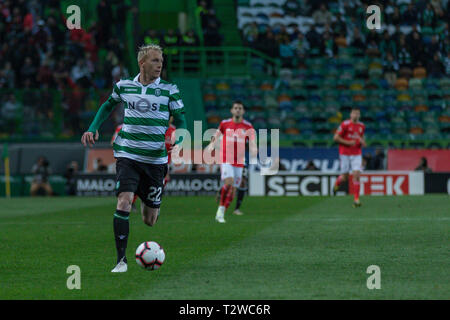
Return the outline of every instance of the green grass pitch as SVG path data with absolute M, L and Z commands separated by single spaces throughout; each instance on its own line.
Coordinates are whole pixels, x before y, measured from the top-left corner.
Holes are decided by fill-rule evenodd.
M 244 216 L 234 216 L 227 212 L 225 225 L 214 222 L 216 203 L 212 197 L 164 197 L 160 219 L 154 227 L 145 226 L 138 213 L 131 213 L 128 251 L 129 269 L 126 274 L 111 274 L 115 259 L 112 219 L 115 207 L 115 198 L 30 198 L 0 199 L 0 299 L 448 299 L 450 295 L 450 252 L 449 248 L 450 208 L 448 194 L 431 196 L 362 197 L 363 207 L 355 209 L 351 207 L 352 199 L 348 197 L 246 197 L 242 209 Z M 160 270 L 144 271 L 134 262 L 134 252 L 139 243 L 153 239 L 162 245 L 166 253 L 166 261 Z M 78 265 L 81 270 L 81 290 L 69 290 L 66 286 L 68 265 Z M 369 276 L 366 272 L 369 265 L 378 265 L 381 271 L 381 289 L 369 290 L 366 285 Z

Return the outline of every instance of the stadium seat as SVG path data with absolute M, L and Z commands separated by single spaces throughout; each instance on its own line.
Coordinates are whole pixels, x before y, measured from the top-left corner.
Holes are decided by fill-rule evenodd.
M 424 67 L 417 67 L 413 69 L 413 77 L 417 79 L 422 79 L 426 78 L 427 75 L 426 70 Z
M 398 78 L 395 83 L 394 86 L 397 90 L 404 90 L 408 89 L 408 80 L 405 78 Z
M 420 77 L 420 79 L 416 77 L 415 78 L 411 78 L 409 81 L 409 88 L 412 89 L 422 89 L 423 85 L 422 83 L 422 79 Z
M 426 112 L 430 109 L 425 105 L 423 104 L 419 104 L 415 106 L 414 111 L 417 112 Z

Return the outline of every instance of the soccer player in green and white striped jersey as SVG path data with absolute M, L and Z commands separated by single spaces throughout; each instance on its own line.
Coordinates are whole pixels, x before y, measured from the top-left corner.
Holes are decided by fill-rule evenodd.
M 163 62 L 162 48 L 157 45 L 148 45 L 140 48 L 137 57 L 140 73 L 133 78 L 121 80 L 115 84 L 112 93 L 106 102 L 102 104 L 87 132 L 83 134 L 81 140 L 83 144 L 92 146 L 98 138 L 98 130 L 117 104 L 123 102 L 125 106 L 123 126 L 113 144 L 114 154 L 116 160 L 116 192 L 118 199 L 117 205 L 113 220 L 117 254 L 117 265 L 111 272 L 127 272 L 126 250 L 129 231 L 129 224 L 128 220 L 134 194 L 138 195 L 142 201 L 141 212 L 144 223 L 151 227 L 155 224 L 159 215 L 163 189 L 164 178 L 167 172 L 167 151 L 165 145 L 165 133 L 169 125 L 169 117 L 173 115 L 173 123 L 178 128 L 187 129 L 184 114 L 185 109 L 176 85 L 160 79 Z M 182 136 L 175 144 L 182 142 Z

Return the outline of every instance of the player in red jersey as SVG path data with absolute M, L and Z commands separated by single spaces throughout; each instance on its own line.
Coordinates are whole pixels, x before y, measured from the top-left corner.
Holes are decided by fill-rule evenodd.
M 165 134 L 165 145 L 168 152 L 168 164 L 172 163 L 171 162 L 171 151 L 173 147 L 174 141 L 175 143 L 175 133 L 176 127 L 172 124 L 173 120 L 173 119 L 172 115 L 169 119 L 169 126 Z M 111 145 L 113 145 L 114 141 L 118 135 L 123 125 L 121 124 L 116 127 L 116 129 L 111 140 Z M 132 203 L 132 210 L 136 212 L 136 207 L 135 203 L 139 195 L 135 194 Z M 164 180 L 164 187 L 170 179 L 169 172 L 169 170 L 168 170 Z
M 353 178 L 353 190 L 354 200 L 353 207 L 358 207 L 362 205 L 359 198 L 360 190 L 360 173 L 362 170 L 362 147 L 366 147 L 364 136 L 365 127 L 363 123 L 359 121 L 360 117 L 360 110 L 357 108 L 352 108 L 350 115 L 350 119 L 342 122 L 338 128 L 334 136 L 334 141 L 339 144 L 339 154 L 341 170 L 341 174 L 337 179 L 335 183 L 334 190 L 336 192 L 341 184 L 348 181 L 349 172 L 352 172 Z
M 211 152 L 216 142 L 222 135 L 221 152 L 221 178 L 223 185 L 220 191 L 220 200 L 219 207 L 216 214 L 216 220 L 220 223 L 225 223 L 224 215 L 226 210 L 233 200 L 236 190 L 236 188 L 240 186 L 242 178 L 242 174 L 245 162 L 245 144 L 247 140 L 249 144 L 250 157 L 256 158 L 257 154 L 256 138 L 255 131 L 251 123 L 242 118 L 245 112 L 243 103 L 239 101 L 235 101 L 232 105 L 231 111 L 232 117 L 221 122 L 207 149 Z
M 168 165 L 170 165 L 171 161 L 171 152 L 173 148 L 173 146 L 175 142 L 175 133 L 176 127 L 172 124 L 173 120 L 173 119 L 172 115 L 169 119 L 169 126 L 165 134 L 165 145 L 168 152 Z M 169 169 L 168 169 L 164 182 L 164 186 L 166 185 L 168 181 L 170 181 Z

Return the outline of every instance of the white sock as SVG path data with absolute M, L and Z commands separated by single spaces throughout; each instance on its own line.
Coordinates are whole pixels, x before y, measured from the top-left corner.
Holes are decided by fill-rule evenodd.
M 224 215 L 225 210 L 225 206 L 219 206 L 217 213 L 221 215 Z

